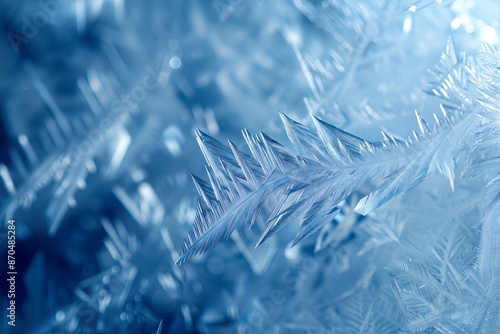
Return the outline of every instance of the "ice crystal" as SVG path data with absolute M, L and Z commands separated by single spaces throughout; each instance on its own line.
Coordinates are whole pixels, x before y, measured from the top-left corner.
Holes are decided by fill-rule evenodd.
M 242 153 L 231 141 L 227 147 L 201 131 L 197 131 L 197 138 L 209 167 L 209 184 L 197 178 L 193 179 L 203 202 L 199 204 L 194 227 L 185 245 L 185 251 L 179 262 L 215 246 L 220 238 L 228 238 L 238 223 L 246 223 L 251 227 L 259 219 L 260 213 L 269 207 L 269 213 L 264 215 L 265 227 L 257 246 L 286 224 L 298 218 L 300 227 L 293 244 L 314 233 L 334 218 L 346 197 L 360 190 L 360 186 L 382 182 L 356 203 L 355 212 L 365 215 L 397 196 L 410 190 L 423 181 L 429 173 L 435 172 L 445 176 L 453 189 L 456 178 L 457 164 L 462 164 L 466 156 L 470 157 L 478 154 L 470 144 L 476 140 L 473 134 L 480 132 L 481 136 L 498 137 L 500 133 L 495 127 L 487 124 L 495 121 L 488 118 L 499 112 L 495 104 L 482 106 L 481 100 L 495 100 L 497 96 L 495 91 L 499 73 L 497 68 L 488 64 L 476 64 L 472 59 L 458 59 L 451 40 L 435 75 L 441 80 L 432 87 L 433 94 L 444 100 L 439 106 L 442 113 L 441 117 L 434 114 L 435 124 L 431 128 L 417 111 L 416 118 L 420 132 L 402 141 L 384 133 L 382 142 L 372 143 L 345 132 L 314 117 L 315 130 L 311 130 L 282 114 L 283 123 L 293 147 L 293 151 L 286 148 L 264 133 L 254 137 L 244 132 L 249 154 Z M 498 148 L 497 141 L 486 145 L 486 149 Z M 484 72 L 491 73 L 491 78 L 480 75 Z

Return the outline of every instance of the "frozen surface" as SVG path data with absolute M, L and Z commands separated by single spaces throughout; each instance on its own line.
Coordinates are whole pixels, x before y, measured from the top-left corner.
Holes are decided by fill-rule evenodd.
M 2 283 L 7 280 L 8 220 L 16 220 L 16 327 L 9 325 L 7 285 L 2 284 L 2 333 L 500 333 L 500 6 L 497 0 L 313 1 L 244 0 L 186 1 L 67 0 L 7 1 L 0 3 L 0 22 L 4 38 L 0 39 L 0 262 Z

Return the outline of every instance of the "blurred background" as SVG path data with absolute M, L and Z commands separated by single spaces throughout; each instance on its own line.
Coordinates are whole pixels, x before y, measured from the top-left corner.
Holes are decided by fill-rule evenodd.
M 377 272 L 368 259 L 354 263 L 347 239 L 368 240 L 368 232 L 355 231 L 320 245 L 321 260 L 311 257 L 319 247 L 314 237 L 291 250 L 287 247 L 290 237 L 285 234 L 253 249 L 258 234 L 239 228 L 210 254 L 175 266 L 182 242 L 195 216 L 197 197 L 190 173 L 206 179 L 205 162 L 194 137 L 196 127 L 224 142 L 229 139 L 240 146 L 244 141 L 240 130 L 263 131 L 279 141 L 286 142 L 278 111 L 308 125 L 311 114 L 368 140 L 380 141 L 380 130 L 404 138 L 415 128 L 414 109 L 430 120 L 439 103 L 424 93 L 432 80 L 428 72 L 439 60 L 451 35 L 457 49 L 474 54 L 484 42 L 498 45 L 499 11 L 498 1 L 375 0 L 371 1 L 183 0 L 1 0 L 0 5 L 0 171 L 2 333 L 201 333 L 330 332 L 331 324 L 343 320 L 333 307 L 311 312 L 319 297 L 340 303 Z M 6 228 L 8 219 L 16 220 L 16 328 L 7 325 L 6 257 Z M 351 219 L 356 226 L 365 219 L 347 209 L 338 219 Z

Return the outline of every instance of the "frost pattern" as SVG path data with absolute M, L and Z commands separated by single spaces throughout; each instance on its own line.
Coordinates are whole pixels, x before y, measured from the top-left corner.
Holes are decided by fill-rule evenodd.
M 3 37 L 0 88 L 0 216 L 0 245 L 8 245 L 2 227 L 7 219 L 16 218 L 19 273 L 16 284 L 17 333 L 500 333 L 499 286 L 500 268 L 500 142 L 499 101 L 498 0 L 378 0 L 360 1 L 318 0 L 104 1 L 22 1 L 0 2 Z M 226 145 L 219 138 L 231 138 Z
M 444 101 L 439 105 L 441 116 L 434 114 L 434 126 L 429 126 L 419 113 L 415 112 L 420 133 L 413 132 L 413 136 L 403 141 L 384 133 L 382 142 L 372 143 L 348 133 L 313 116 L 314 131 L 282 114 L 282 120 L 292 147 L 288 149 L 264 133 L 253 135 L 244 130 L 244 136 L 249 153 L 242 152 L 231 141 L 227 146 L 200 131 L 195 134 L 207 162 L 209 182 L 193 177 L 196 187 L 204 202 L 199 203 L 195 222 L 178 263 L 213 248 L 221 238 L 227 239 L 238 224 L 245 223 L 251 228 L 261 217 L 266 224 L 256 247 L 291 221 L 299 220 L 300 226 L 292 245 L 318 231 L 338 214 L 344 200 L 365 185 L 370 184 L 371 188 L 368 194 L 359 200 L 355 208 L 356 212 L 365 215 L 376 209 L 396 196 L 407 192 L 423 181 L 429 173 L 438 173 L 446 177 L 452 189 L 456 180 L 457 166 L 476 156 L 477 148 L 470 144 L 479 139 L 474 134 L 480 132 L 480 136 L 497 137 L 499 133 L 492 118 L 498 111 L 496 104 L 498 97 L 497 84 L 499 76 L 498 67 L 488 62 L 457 55 L 451 39 L 438 67 L 434 72 L 437 82 L 431 85 L 430 90 L 434 96 Z M 483 143 L 482 150 L 493 150 L 499 147 L 495 143 Z M 488 57 L 493 58 L 497 51 L 487 46 Z

